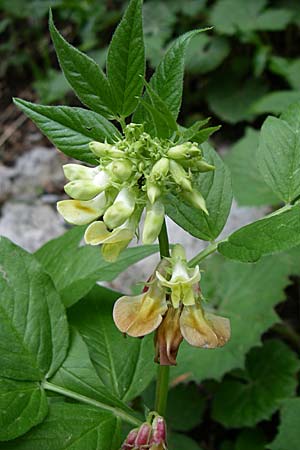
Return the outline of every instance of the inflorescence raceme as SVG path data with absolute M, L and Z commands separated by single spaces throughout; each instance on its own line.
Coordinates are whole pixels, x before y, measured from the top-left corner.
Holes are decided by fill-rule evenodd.
M 200 277 L 199 267 L 192 268 L 188 267 L 184 250 L 182 246 L 178 244 L 173 247 L 171 258 L 163 258 L 154 273 L 146 284 L 142 294 L 135 296 L 124 296 L 118 299 L 114 306 L 113 315 L 116 326 L 124 333 L 134 337 L 141 337 L 156 330 L 155 342 L 156 346 L 156 355 L 155 360 L 162 365 L 175 365 L 178 350 L 183 338 L 192 346 L 207 348 L 214 348 L 224 346 L 230 337 L 230 323 L 228 319 L 206 311 L 203 307 L 203 299 L 199 285 Z
M 77 164 L 68 164 L 64 166 L 64 173 L 69 182 L 65 187 L 65 191 L 72 199 L 58 202 L 58 210 L 67 222 L 77 225 L 89 224 L 85 234 L 85 240 L 88 244 L 95 245 L 102 244 L 103 257 L 109 261 L 115 261 L 120 253 L 136 235 L 142 212 L 146 207 L 146 214 L 142 237 L 143 244 L 150 244 L 158 237 L 163 223 L 165 212 L 163 200 L 168 192 L 176 193 L 192 205 L 208 214 L 204 198 L 194 185 L 193 180 L 194 172 L 204 172 L 215 170 L 213 166 L 204 161 L 201 150 L 197 143 L 187 142 L 177 145 L 170 141 L 153 138 L 144 131 L 143 125 L 131 123 L 125 127 L 123 138 L 118 140 L 113 144 L 94 142 L 90 142 L 90 149 L 99 160 L 99 165 L 93 168 Z

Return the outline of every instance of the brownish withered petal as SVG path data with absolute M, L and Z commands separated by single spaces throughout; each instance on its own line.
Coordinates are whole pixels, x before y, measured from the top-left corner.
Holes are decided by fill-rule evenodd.
M 200 305 L 196 305 L 194 306 L 184 307 L 180 318 L 180 327 L 182 335 L 190 345 L 198 347 L 209 348 L 214 348 L 223 346 L 230 339 L 230 323 L 229 319 L 210 313 L 205 313 Z
M 156 350 L 155 361 L 161 365 L 176 365 L 176 359 L 179 347 L 183 339 L 182 335 L 180 330 L 179 321 L 181 311 L 180 307 L 176 309 L 171 306 L 169 306 L 167 313 L 164 318 L 162 322 L 157 330 L 155 338 L 155 344 Z

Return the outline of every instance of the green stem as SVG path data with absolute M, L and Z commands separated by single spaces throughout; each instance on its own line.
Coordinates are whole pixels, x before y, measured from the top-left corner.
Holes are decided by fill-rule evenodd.
M 272 330 L 279 334 L 282 337 L 289 341 L 297 351 L 300 351 L 300 336 L 288 323 L 283 321 L 283 322 L 276 324 L 272 327 Z
M 157 411 L 160 415 L 164 416 L 166 411 L 168 393 L 169 381 L 169 366 L 159 366 L 158 368 L 156 390 L 155 407 L 155 411 Z M 161 258 L 170 256 L 168 235 L 165 221 L 164 219 L 163 225 L 161 231 L 159 235 L 159 240 L 160 254 Z
M 106 404 L 85 396 L 77 393 L 68 389 L 61 387 L 46 381 L 42 382 L 42 387 L 47 390 L 51 391 L 76 400 L 96 407 L 110 412 L 116 416 L 131 424 L 136 426 L 140 426 L 142 422 L 138 419 L 130 414 L 120 409 Z
M 209 245 L 197 255 L 192 259 L 190 260 L 188 264 L 192 267 L 196 265 L 208 256 L 216 251 L 219 243 L 221 241 L 212 243 Z

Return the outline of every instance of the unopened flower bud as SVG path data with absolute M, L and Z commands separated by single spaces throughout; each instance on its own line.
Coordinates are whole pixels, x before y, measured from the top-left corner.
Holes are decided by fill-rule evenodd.
M 76 180 L 68 183 L 64 186 L 64 189 L 67 194 L 74 199 L 81 200 L 89 200 L 93 198 L 103 190 L 92 181 L 86 180 Z
M 162 192 L 158 185 L 154 182 L 152 182 L 148 179 L 146 183 L 147 195 L 150 202 L 152 205 L 162 194 Z
M 190 180 L 186 172 L 182 166 L 176 162 L 172 160 L 170 162 L 170 171 L 172 176 L 174 180 L 183 190 L 188 191 L 192 191 L 192 185 Z
M 161 230 L 162 225 L 164 220 L 165 210 L 163 203 L 157 200 L 153 205 L 149 204 L 148 203 L 145 221 L 143 231 L 143 235 L 142 240 L 144 244 L 149 244 L 153 243 L 158 236 Z
M 152 424 L 152 434 L 150 442 L 150 444 L 155 445 L 162 445 L 166 444 L 167 437 L 166 428 L 166 424 L 164 418 L 160 416 L 156 416 L 153 421 Z
M 97 173 L 98 173 L 99 169 L 98 167 L 94 168 L 87 167 L 79 164 L 67 164 L 63 166 L 64 176 L 70 181 L 78 180 L 82 179 L 87 180 L 92 180 Z
M 178 160 L 197 156 L 201 156 L 201 151 L 196 144 L 190 142 L 186 142 L 186 143 L 181 144 L 170 148 L 167 153 L 170 158 Z
M 137 436 L 135 440 L 135 448 L 144 448 L 141 446 L 147 446 L 145 445 L 149 444 L 152 431 L 151 426 L 149 423 L 145 422 L 140 427 L 138 431 Z
M 192 169 L 193 171 L 193 167 L 197 172 L 204 172 L 213 171 L 215 170 L 215 166 L 212 165 L 201 159 L 202 160 L 195 160 L 197 161 L 193 162 Z
M 103 143 L 95 141 L 93 141 L 89 143 L 89 147 L 92 152 L 98 157 L 107 157 L 111 158 L 118 157 L 124 157 L 124 153 L 113 145 L 107 143 Z
M 135 442 L 138 432 L 138 428 L 131 430 L 127 436 L 121 447 L 121 450 L 133 450 L 135 446 Z
M 108 170 L 112 178 L 113 179 L 117 181 L 125 181 L 129 179 L 132 173 L 132 165 L 130 161 L 128 160 L 123 159 L 121 160 L 117 160 L 113 161 L 107 166 L 107 170 Z
M 107 226 L 112 229 L 116 228 L 122 224 L 130 217 L 133 212 L 135 208 L 135 195 L 130 191 L 126 188 L 123 188 L 119 193 L 116 198 L 114 202 L 106 211 L 104 215 L 104 221 Z
M 169 171 L 169 159 L 164 157 L 160 159 L 153 165 L 150 175 L 150 179 L 154 180 L 158 180 L 162 179 L 166 177 Z
M 190 192 L 185 191 L 181 193 L 183 194 L 182 195 L 187 202 L 188 202 L 194 207 L 201 210 L 206 214 L 209 215 L 206 205 L 205 199 L 203 197 L 200 192 L 194 189 Z

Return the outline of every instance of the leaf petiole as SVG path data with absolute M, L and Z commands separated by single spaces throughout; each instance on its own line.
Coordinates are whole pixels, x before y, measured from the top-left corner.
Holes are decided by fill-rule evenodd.
M 111 406 L 75 392 L 46 381 L 45 381 L 40 384 L 45 389 L 57 393 L 76 400 L 80 402 L 85 403 L 110 412 L 119 418 L 126 422 L 136 426 L 140 426 L 142 422 L 140 420 L 126 412 L 118 408 Z

